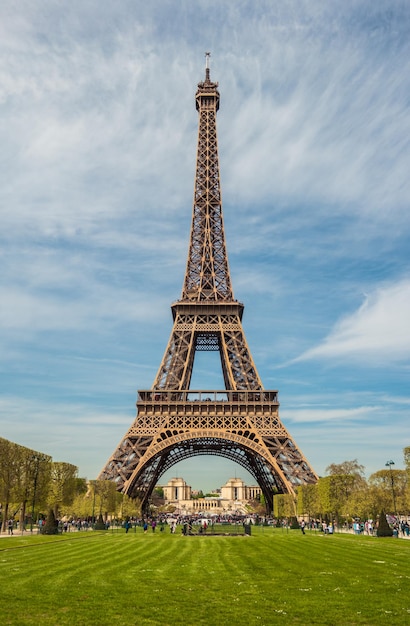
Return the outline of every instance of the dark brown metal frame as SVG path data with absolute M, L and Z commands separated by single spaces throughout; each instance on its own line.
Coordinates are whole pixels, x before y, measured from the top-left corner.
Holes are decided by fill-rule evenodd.
M 294 493 L 297 485 L 316 482 L 318 478 L 280 420 L 277 392 L 264 389 L 246 341 L 242 326 L 243 304 L 234 299 L 226 251 L 221 198 L 216 123 L 219 100 L 218 84 L 210 81 L 209 53 L 206 57 L 205 81 L 198 84 L 196 107 L 199 113 L 198 144 L 192 222 L 187 264 L 181 299 L 172 304 L 173 329 L 152 389 L 138 392 L 137 417 L 98 478 L 114 480 L 121 491 L 132 497 L 139 497 L 144 508 L 155 485 L 163 474 L 177 462 L 198 455 L 218 455 L 237 462 L 251 474 L 262 489 L 268 510 L 272 510 L 274 493 Z M 219 351 L 225 390 L 189 390 L 196 351 Z

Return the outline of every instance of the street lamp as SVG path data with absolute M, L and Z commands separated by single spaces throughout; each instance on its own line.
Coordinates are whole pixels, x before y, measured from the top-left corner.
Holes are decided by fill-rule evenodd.
M 30 458 L 35 462 L 34 481 L 33 497 L 32 504 L 32 508 L 30 528 L 30 532 L 33 533 L 33 523 L 35 507 L 35 503 L 37 486 L 39 471 L 40 462 L 46 460 L 46 456 L 39 454 L 39 455 L 35 454 Z
M 396 503 L 394 485 L 394 477 L 392 469 L 392 466 L 396 464 L 391 460 L 385 463 L 386 467 L 389 467 L 390 472 L 391 486 L 392 491 L 393 503 L 394 512 L 397 518 L 397 516 Z
M 96 492 L 96 485 L 94 480 L 93 485 L 93 497 L 92 516 L 92 528 L 94 528 L 95 520 L 95 510 Z

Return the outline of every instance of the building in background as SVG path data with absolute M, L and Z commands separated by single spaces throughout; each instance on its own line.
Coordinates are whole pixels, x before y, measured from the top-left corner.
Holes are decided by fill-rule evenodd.
M 176 502 L 186 501 L 191 499 L 192 492 L 191 487 L 187 485 L 185 480 L 181 478 L 172 478 L 163 488 L 164 498 L 166 504 L 173 504 Z
M 248 486 L 239 478 L 230 478 L 214 495 L 206 497 L 192 498 L 192 490 L 183 478 L 173 478 L 163 487 L 165 506 L 174 506 L 176 513 L 184 515 L 200 514 L 204 515 L 245 514 L 248 512 L 247 507 L 252 500 L 258 500 L 263 492 L 259 486 Z

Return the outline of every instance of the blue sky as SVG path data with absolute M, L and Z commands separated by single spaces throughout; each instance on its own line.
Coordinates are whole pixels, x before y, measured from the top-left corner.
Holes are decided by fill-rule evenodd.
M 279 390 L 281 419 L 318 474 L 323 475 L 328 464 L 357 458 L 370 475 L 391 459 L 403 467 L 402 447 L 410 445 L 410 181 L 410 3 L 403 1 L 233 1 L 228 0 L 101 2 L 89 0 L 18 2 L 7 0 L 0 5 L 0 376 L 0 435 L 78 465 L 80 475 L 95 479 L 135 417 L 136 390 L 151 387 L 172 327 L 170 304 L 180 297 L 188 247 L 197 141 L 196 85 L 204 77 L 204 51 L 211 51 L 211 78 L 219 82 L 221 97 L 218 133 L 226 238 L 235 297 L 245 304 L 244 331 L 265 387 Z M 197 458 L 171 469 L 168 476 L 181 475 L 195 488 L 207 490 L 221 485 L 234 474 L 247 479 L 241 467 L 213 458 Z M 222 387 L 219 364 L 197 359 L 192 387 Z

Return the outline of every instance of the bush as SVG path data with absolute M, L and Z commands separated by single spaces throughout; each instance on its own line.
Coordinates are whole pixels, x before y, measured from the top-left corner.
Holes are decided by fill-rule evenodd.
M 41 529 L 42 534 L 50 535 L 57 534 L 58 534 L 58 522 L 55 517 L 54 512 L 52 509 L 50 509 L 45 523 L 42 527 L 42 531 Z
M 389 525 L 387 521 L 385 512 L 383 510 L 379 517 L 379 521 L 377 531 L 377 533 L 376 533 L 378 537 L 389 537 L 393 536 L 393 531 L 391 527 Z
M 96 523 L 95 526 L 95 530 L 105 530 L 107 529 L 106 526 L 105 522 L 104 522 L 102 514 L 100 513 Z

